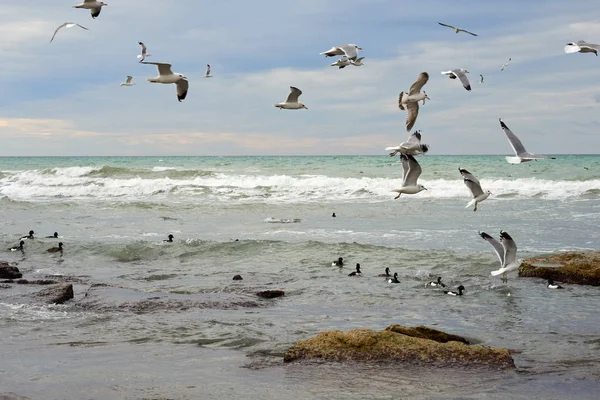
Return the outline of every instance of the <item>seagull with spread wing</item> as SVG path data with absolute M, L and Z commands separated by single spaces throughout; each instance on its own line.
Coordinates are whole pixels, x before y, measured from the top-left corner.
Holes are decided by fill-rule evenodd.
M 569 54 L 572 53 L 593 53 L 597 56 L 600 49 L 600 45 L 588 43 L 582 40 L 575 42 L 571 42 L 566 45 L 564 49 L 565 53 Z
M 471 91 L 471 88 L 470 83 L 466 75 L 469 71 L 465 69 L 461 68 L 460 68 L 452 70 L 446 71 L 441 72 L 441 74 L 448 75 L 450 79 L 454 79 L 459 78 L 464 87 L 467 91 Z
M 467 187 L 471 192 L 473 199 L 467 204 L 465 208 L 469 208 L 470 206 L 474 205 L 474 213 L 477 209 L 478 203 L 483 201 L 489 197 L 492 194 L 489 190 L 484 193 L 481 187 L 481 185 L 477 178 L 464 168 L 459 167 L 459 171 L 463 178 L 464 182 Z
M 392 150 L 394 151 L 388 154 L 392 157 L 399 153 L 411 155 L 418 155 L 426 153 L 429 149 L 429 146 L 426 144 L 421 144 L 421 133 L 417 130 L 404 142 L 397 146 L 393 147 L 388 147 L 384 150 L 388 151 Z
M 150 56 L 152 55 L 147 52 L 147 48 L 143 42 L 139 41 L 138 43 L 141 47 L 141 54 L 136 57 L 141 60 L 138 62 L 141 62 L 140 63 L 144 61 L 146 57 Z
M 128 75 L 126 81 L 120 84 L 120 86 L 133 86 L 136 84 L 132 82 L 133 77 Z
M 504 231 L 500 231 L 500 242 L 485 232 L 479 232 L 479 235 L 485 240 L 492 245 L 500 261 L 501 268 L 490 272 L 492 276 L 496 276 L 502 274 L 502 281 L 506 283 L 508 280 L 507 273 L 511 271 L 519 268 L 523 261 L 522 259 L 516 259 L 517 252 L 517 248 L 516 244 L 510 235 Z
M 403 181 L 401 187 L 392 191 L 399 194 L 393 199 L 398 199 L 401 194 L 415 194 L 427 189 L 422 185 L 417 183 L 419 177 L 422 171 L 421 167 L 415 158 L 411 155 L 401 153 L 400 156 L 403 169 Z
M 57 27 L 49 43 L 51 43 L 58 32 L 60 30 L 63 28 L 70 28 L 74 26 L 77 26 L 83 29 L 88 30 L 90 30 L 89 29 L 83 26 L 73 22 L 66 22 Z
M 293 110 L 304 109 L 308 109 L 304 104 L 298 101 L 299 96 L 303 93 L 301 90 L 295 87 L 290 87 L 290 93 L 287 98 L 285 102 L 278 103 L 274 105 L 276 107 L 280 109 L 288 109 Z
M 427 83 L 429 76 L 427 72 L 422 72 L 410 88 L 408 94 L 402 91 L 399 96 L 398 103 L 400 110 L 407 110 L 406 127 L 406 131 L 410 132 L 414 125 L 418 116 L 419 108 L 418 102 L 422 100 L 425 105 L 425 99 L 430 100 L 425 91 L 421 92 L 422 87 Z
M 212 77 L 211 72 L 211 68 L 210 64 L 207 64 L 207 66 L 205 74 L 203 77 L 204 78 L 210 78 Z
M 474 36 L 478 36 L 478 35 L 469 31 L 449 25 L 438 22 L 438 24 L 455 30 L 455 33 L 464 32 Z
M 100 15 L 101 10 L 103 6 L 107 6 L 109 5 L 101 1 L 93 0 L 84 0 L 83 2 L 73 7 L 74 8 L 89 9 L 92 17 L 94 19 Z
M 347 57 L 349 60 L 354 61 L 357 59 L 359 51 L 364 50 L 355 44 L 346 44 L 344 45 L 336 46 L 325 52 L 320 53 L 320 55 L 324 55 L 327 57 L 332 57 L 338 55 Z
M 141 62 L 144 64 L 154 65 L 157 67 L 159 75 L 154 78 L 147 78 L 148 82 L 155 83 L 172 84 L 176 84 L 176 90 L 178 101 L 180 102 L 186 98 L 189 86 L 189 82 L 185 76 L 179 73 L 173 73 L 171 69 L 171 64 L 167 63 L 151 62 Z
M 539 159 L 548 158 L 544 155 L 538 155 L 527 152 L 519 138 L 513 133 L 501 119 L 499 119 L 501 127 L 506 135 L 512 148 L 515 153 L 515 157 L 506 156 L 507 162 L 511 164 L 518 164 L 522 162 L 526 162 L 535 160 Z

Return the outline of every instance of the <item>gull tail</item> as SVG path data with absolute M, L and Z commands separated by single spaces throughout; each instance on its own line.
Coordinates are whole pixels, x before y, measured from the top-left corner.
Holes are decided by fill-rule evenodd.
M 469 208 L 475 204 L 476 202 L 475 198 L 474 200 L 473 198 L 465 207 L 465 208 Z
M 504 267 L 494 271 L 491 271 L 491 275 L 493 276 L 497 276 L 502 274 L 507 271 L 507 268 Z

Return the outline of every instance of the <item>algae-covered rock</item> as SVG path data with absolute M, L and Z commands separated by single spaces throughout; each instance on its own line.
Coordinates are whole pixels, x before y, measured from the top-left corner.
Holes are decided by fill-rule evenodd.
M 423 326 L 411 327 L 407 327 L 399 325 L 391 325 L 385 329 L 391 331 L 409 336 L 414 337 L 432 340 L 442 343 L 446 343 L 451 341 L 455 341 L 463 343 L 468 345 L 471 344 L 468 340 L 460 336 L 446 333 L 441 331 Z
M 504 348 L 495 349 L 479 345 L 468 345 L 463 342 L 454 340 L 443 342 L 409 335 L 399 332 L 405 330 L 410 333 L 423 334 L 425 330 L 394 325 L 382 331 L 375 331 L 367 329 L 361 329 L 343 332 L 339 331 L 329 331 L 323 332 L 312 338 L 297 343 L 284 354 L 284 361 L 289 362 L 302 359 L 311 360 L 346 361 L 381 362 L 396 362 L 442 366 L 483 366 L 497 368 L 515 368 L 514 362 L 508 349 Z M 437 338 L 442 337 L 436 334 Z
M 567 252 L 559 254 L 528 259 L 519 267 L 519 277 L 535 277 L 554 280 L 572 284 L 583 284 L 587 285 L 600 286 L 600 252 Z

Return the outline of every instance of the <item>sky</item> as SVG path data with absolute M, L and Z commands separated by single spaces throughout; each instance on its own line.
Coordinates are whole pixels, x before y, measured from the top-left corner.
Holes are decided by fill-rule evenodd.
M 511 149 L 497 119 L 502 118 L 530 152 L 540 154 L 600 154 L 600 57 L 587 53 L 564 54 L 565 44 L 577 40 L 600 44 L 600 4 L 597 0 L 547 1 L 424 0 L 416 2 L 400 0 L 305 0 L 285 1 L 109 0 L 96 20 L 85 10 L 72 8 L 79 0 L 0 0 L 0 156 L 131 156 L 320 155 L 387 155 L 384 147 L 398 145 L 410 135 L 405 128 L 406 111 L 398 110 L 398 93 L 408 90 L 421 72 L 429 72 L 429 81 L 423 88 L 431 100 L 421 107 L 414 130 L 419 129 L 432 154 L 511 154 Z M 151 55 L 147 61 L 172 63 L 172 71 L 185 75 L 189 81 L 188 98 L 178 103 L 174 85 L 146 82 L 158 74 L 155 66 L 138 63 L 139 41 L 145 42 Z M 348 42 L 361 46 L 364 66 L 340 69 L 329 66 L 338 58 L 326 58 L 318 53 Z M 309 110 L 280 110 L 272 105 L 286 99 L 291 85 L 304 91 L 300 99 Z M 467 68 L 473 91 L 467 92 L 457 80 L 451 80 L 440 72 L 457 68 Z M 63 29 L 48 43 L 56 27 L 65 22 L 76 22 L 90 29 Z M 478 33 L 476 37 L 441 27 L 439 21 Z M 133 75 L 135 87 L 120 87 L 127 75 Z M 211 64 L 213 79 L 202 79 L 207 63 Z M 499 68 L 511 58 L 509 66 L 502 72 Z

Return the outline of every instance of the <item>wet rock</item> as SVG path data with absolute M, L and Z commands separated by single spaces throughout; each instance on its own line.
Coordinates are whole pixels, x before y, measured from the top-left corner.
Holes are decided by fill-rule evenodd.
M 457 335 L 445 333 L 445 332 L 423 326 L 411 327 L 407 327 L 399 325 L 392 325 L 385 329 L 387 330 L 413 337 L 426 339 L 433 340 L 440 343 L 446 343 L 452 341 L 456 341 L 469 345 L 472 343 L 465 338 Z
M 312 338 L 297 343 L 284 354 L 284 363 L 299 360 L 309 360 L 377 362 L 405 363 L 413 365 L 452 366 L 458 366 L 469 367 L 476 366 L 502 369 L 515 368 L 514 362 L 508 349 L 504 348 L 495 349 L 479 345 L 468 345 L 463 342 L 467 339 L 457 337 L 461 341 L 449 340 L 453 335 L 444 336 L 442 332 L 423 327 L 412 328 L 393 325 L 382 331 L 375 331 L 367 329 L 359 329 L 345 332 L 339 331 L 329 331 L 323 332 Z M 436 339 L 423 338 L 428 336 Z
M 242 276 L 240 275 L 235 275 L 233 278 L 233 280 L 243 280 Z
M 36 280 L 35 280 L 20 279 L 15 282 L 18 284 L 24 284 L 39 285 L 43 285 L 56 284 L 57 282 L 53 280 L 44 279 Z
M 17 267 L 13 266 L 11 266 L 7 263 L 3 261 L 0 261 L 0 279 L 18 279 L 22 277 L 22 275 Z
M 257 296 L 264 298 L 275 298 L 280 297 L 285 295 L 285 292 L 282 290 L 264 290 L 266 291 L 261 291 L 256 293 Z
M 36 293 L 36 296 L 46 298 L 47 304 L 62 304 L 74 297 L 73 287 L 72 284 L 61 284 L 55 286 Z
M 571 284 L 580 284 L 596 286 L 600 286 L 600 252 L 567 252 L 541 257 L 526 259 L 519 269 L 519 277 L 534 277 L 559 281 Z

